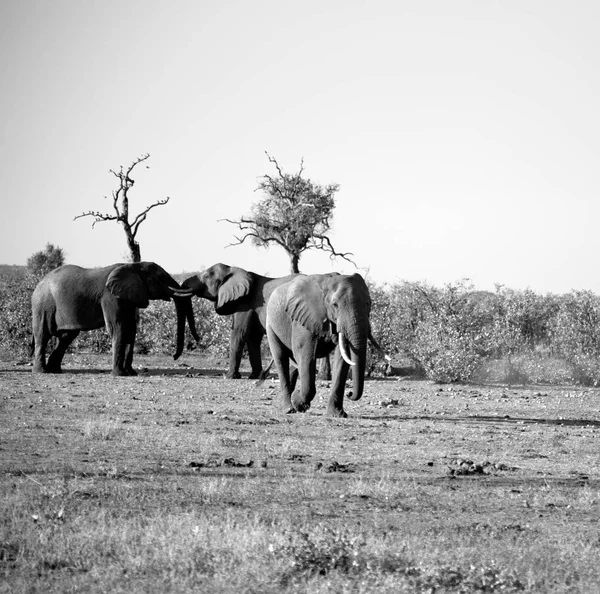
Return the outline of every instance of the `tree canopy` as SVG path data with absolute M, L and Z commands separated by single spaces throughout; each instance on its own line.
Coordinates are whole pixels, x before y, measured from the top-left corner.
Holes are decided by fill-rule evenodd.
M 65 263 L 65 257 L 63 249 L 50 243 L 47 243 L 44 250 L 36 252 L 29 257 L 26 264 L 28 273 L 35 278 L 40 278 L 44 276 L 49 272 Z
M 278 245 L 286 251 L 290 259 L 291 272 L 299 273 L 299 262 L 302 254 L 308 249 L 318 249 L 329 252 L 331 258 L 340 257 L 352 263 L 351 253 L 337 252 L 329 237 L 335 203 L 335 195 L 339 189 L 339 185 L 334 183 L 323 186 L 303 177 L 304 169 L 303 159 L 298 173 L 284 173 L 276 160 L 267 153 L 268 160 L 276 169 L 276 175 L 265 175 L 261 177 L 256 191 L 261 192 L 262 198 L 252 205 L 250 215 L 235 219 L 224 219 L 228 222 L 238 226 L 241 233 L 235 236 L 236 242 L 230 245 L 239 245 L 249 240 L 256 246 L 268 248 L 272 244 Z

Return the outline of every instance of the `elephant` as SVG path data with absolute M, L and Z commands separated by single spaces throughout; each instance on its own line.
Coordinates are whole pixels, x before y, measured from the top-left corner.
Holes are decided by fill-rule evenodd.
M 137 327 L 138 308 L 146 308 L 151 300 L 174 300 L 177 310 L 182 309 L 192 293 L 188 291 L 182 291 L 178 283 L 158 264 L 151 262 L 134 263 L 119 263 L 100 268 L 85 268 L 75 265 L 64 265 L 49 272 L 39 283 L 32 294 L 33 359 L 33 372 L 60 373 L 62 360 L 67 348 L 81 331 L 92 330 L 106 326 L 112 340 L 112 374 L 116 376 L 138 375 L 132 367 L 133 350 Z M 45 353 L 48 342 L 52 336 L 58 337 L 58 344 L 46 361 Z M 196 327 L 192 325 L 191 329 L 197 341 Z
M 267 306 L 266 330 L 269 344 L 279 377 L 283 412 L 304 412 L 309 409 L 315 395 L 316 359 L 334 351 L 332 381 L 327 411 L 328 416 L 347 418 L 343 407 L 344 389 L 349 369 L 352 365 L 352 391 L 346 396 L 355 402 L 363 395 L 367 344 L 369 339 L 379 348 L 372 337 L 369 318 L 371 306 L 371 300 L 365 280 L 358 274 L 348 275 L 330 273 L 319 275 L 301 275 L 277 287 L 273 292 Z M 298 368 L 297 373 L 290 374 L 290 358 Z M 298 379 L 300 388 L 294 389 Z
M 240 378 L 239 370 L 244 344 L 247 344 L 251 368 L 250 378 L 260 378 L 262 371 L 261 342 L 265 334 L 266 314 L 266 305 L 273 290 L 278 286 L 296 277 L 297 273 L 277 278 L 263 276 L 238 267 L 217 263 L 204 271 L 185 279 L 181 284 L 182 290 L 190 290 L 195 295 L 215 302 L 215 312 L 221 315 L 232 315 L 232 330 L 230 336 L 230 360 L 226 378 Z M 174 358 L 177 359 L 183 351 L 185 322 L 186 317 L 191 329 L 195 326 L 191 297 L 183 308 L 178 310 L 178 325 L 177 348 Z

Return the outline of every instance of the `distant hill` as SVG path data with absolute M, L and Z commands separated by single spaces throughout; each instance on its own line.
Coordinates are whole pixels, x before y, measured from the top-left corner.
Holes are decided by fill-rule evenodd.
M 24 278 L 27 270 L 26 266 L 12 265 L 0 264 L 0 276 L 8 277 L 13 278 Z

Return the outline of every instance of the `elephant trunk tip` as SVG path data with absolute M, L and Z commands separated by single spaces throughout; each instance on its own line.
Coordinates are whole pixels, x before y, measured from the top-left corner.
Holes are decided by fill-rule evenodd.
M 353 401 L 357 401 L 362 397 L 362 393 L 361 392 L 349 391 L 346 396 L 349 400 Z

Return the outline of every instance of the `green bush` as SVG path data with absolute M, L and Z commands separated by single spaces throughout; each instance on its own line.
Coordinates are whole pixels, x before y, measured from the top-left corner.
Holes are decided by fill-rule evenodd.
M 0 310 L 0 349 L 4 358 L 9 356 L 21 359 L 27 359 L 30 355 L 32 337 L 31 322 L 31 295 L 36 285 L 35 281 L 32 277 L 4 275 L 0 277 L 0 302 L 2 306 Z
M 575 380 L 586 385 L 600 385 L 600 297 L 589 291 L 574 291 L 561 298 L 557 314 L 554 318 L 551 330 L 552 346 L 554 352 L 573 366 L 574 370 Z
M 485 360 L 504 359 L 508 361 L 508 380 L 523 375 L 518 368 L 520 360 L 515 355 L 533 351 L 541 346 L 549 350 L 551 343 L 550 329 L 559 309 L 559 300 L 554 296 L 540 296 L 530 291 L 515 291 L 498 287 L 495 293 L 487 291 L 477 291 L 467 282 L 463 281 L 438 288 L 422 283 L 402 283 L 380 287 L 370 286 L 373 303 L 371 319 L 374 334 L 384 349 L 394 356 L 406 356 L 431 379 L 440 382 L 468 381 Z
M 494 312 L 485 307 L 481 307 L 480 301 L 474 297 L 475 293 L 470 285 L 461 283 L 454 285 L 448 285 L 440 290 L 430 290 L 419 289 L 427 299 L 422 318 L 416 327 L 413 351 L 429 378 L 442 383 L 468 381 L 484 357 L 488 356 L 495 350 L 494 337 L 492 331 Z

